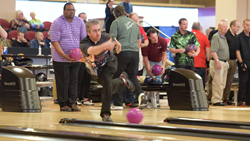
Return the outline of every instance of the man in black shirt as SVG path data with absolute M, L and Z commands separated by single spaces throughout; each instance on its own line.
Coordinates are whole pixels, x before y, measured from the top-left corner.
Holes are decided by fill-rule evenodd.
M 93 56 L 90 58 L 93 58 L 92 65 L 96 67 L 97 67 L 98 80 L 97 81 L 103 86 L 102 93 L 102 103 L 101 116 L 103 121 L 113 121 L 110 117 L 111 113 L 110 111 L 111 105 L 111 95 L 115 93 L 117 93 L 122 94 L 125 90 L 126 86 L 129 90 L 133 91 L 135 90 L 135 86 L 133 84 L 128 78 L 127 74 L 124 72 L 121 74 L 119 78 L 113 79 L 112 79 L 117 69 L 117 59 L 115 55 L 112 53 L 115 45 L 116 52 L 119 54 L 121 50 L 121 44 L 115 39 L 112 40 L 107 34 L 101 34 L 100 24 L 98 20 L 91 20 L 86 23 L 87 37 L 84 38 L 80 43 L 80 48 L 82 52 L 86 56 Z
M 237 67 L 236 62 L 236 51 L 234 46 L 234 42 L 235 38 L 237 35 L 236 33 L 239 31 L 240 27 L 240 22 L 236 20 L 234 20 L 230 22 L 230 27 L 225 35 L 226 38 L 228 43 L 229 48 L 230 60 L 228 60 L 229 67 L 228 70 L 226 85 L 224 89 L 223 98 L 224 101 L 222 102 L 229 104 L 227 105 L 231 105 L 231 103 L 229 101 L 229 97 L 231 90 L 231 86 L 233 79 L 233 77 L 235 73 Z
M 250 106 L 250 47 L 249 49 L 250 43 L 250 34 L 249 36 L 250 28 L 250 19 L 246 19 L 245 21 L 244 19 L 243 26 L 244 30 L 236 37 L 235 42 L 236 53 L 238 61 L 237 63 L 238 67 L 239 79 L 239 83 L 238 102 L 238 106 Z M 245 100 L 245 104 L 243 103 Z
M 24 33 L 22 32 L 18 32 L 17 36 L 18 38 L 18 39 L 12 42 L 12 47 L 28 47 L 27 41 L 24 37 Z

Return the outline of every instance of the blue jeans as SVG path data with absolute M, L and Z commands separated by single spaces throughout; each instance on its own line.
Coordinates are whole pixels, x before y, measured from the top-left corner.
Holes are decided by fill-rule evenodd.
M 154 65 L 158 65 L 162 66 L 162 61 L 158 62 L 154 62 L 149 60 L 150 66 L 151 69 Z M 147 72 L 148 77 L 150 75 L 147 69 L 146 68 Z
M 26 25 L 21 26 L 23 27 L 18 28 L 18 31 L 25 33 L 24 34 L 28 31 Z

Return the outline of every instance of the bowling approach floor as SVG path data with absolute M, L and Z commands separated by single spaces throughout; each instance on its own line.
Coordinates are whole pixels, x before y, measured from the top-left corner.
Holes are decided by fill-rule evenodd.
M 159 133 L 134 131 L 132 128 L 124 130 L 119 128 L 103 128 L 76 126 L 72 126 L 59 124 L 59 121 L 63 118 L 74 118 L 84 120 L 89 120 L 100 121 L 101 119 L 99 115 L 100 111 L 100 103 L 97 103 L 93 106 L 79 106 L 82 111 L 80 112 L 59 112 L 59 106 L 53 103 L 53 98 L 46 98 L 41 100 L 42 106 L 43 108 L 41 113 L 24 113 L 4 112 L 0 111 L 0 126 L 24 127 L 26 128 L 53 131 L 62 131 L 71 132 L 86 133 L 90 135 L 105 135 L 119 137 L 124 137 L 124 141 L 128 138 L 132 138 L 135 140 L 179 140 L 194 141 L 203 140 L 211 141 L 209 140 L 222 141 L 227 139 L 220 139 L 212 138 L 213 136 L 211 133 L 211 137 L 204 137 L 184 135 L 177 135 L 165 133 Z M 173 124 L 163 122 L 164 119 L 168 117 L 181 117 L 186 118 L 207 119 L 229 121 L 250 122 L 250 107 L 241 107 L 233 106 L 217 107 L 211 106 L 209 111 L 184 111 L 170 110 L 168 106 L 163 105 L 167 103 L 163 100 L 161 102 L 161 108 L 155 109 L 143 109 L 144 118 L 141 124 L 144 125 L 149 125 L 166 126 L 174 128 L 179 127 L 195 129 L 202 129 L 224 131 L 235 132 L 250 133 L 250 130 L 227 128 L 191 125 Z M 122 110 L 112 110 L 112 118 L 114 122 L 124 123 L 128 123 L 126 119 L 126 114 L 130 108 L 125 108 Z M 0 140 L 8 141 L 21 140 L 43 140 L 40 138 L 31 136 L 21 137 L 13 135 L 11 136 L 0 134 Z

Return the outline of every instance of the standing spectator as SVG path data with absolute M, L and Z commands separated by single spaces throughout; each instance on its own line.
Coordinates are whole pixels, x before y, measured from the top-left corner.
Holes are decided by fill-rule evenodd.
M 239 83 L 238 102 L 238 106 L 250 106 L 250 64 L 250 47 L 249 49 L 250 41 L 250 34 L 249 36 L 250 30 L 250 19 L 245 19 L 243 23 L 243 27 L 244 29 L 237 37 L 236 35 L 235 43 L 236 53 L 238 61 L 237 63 L 238 67 L 239 79 Z M 245 100 L 245 104 L 243 103 Z
M 208 39 L 210 33 L 212 30 L 213 29 L 210 28 L 206 29 L 206 35 Z
M 44 26 L 42 22 L 38 19 L 35 18 L 36 14 L 35 12 L 31 12 L 30 15 L 32 19 L 32 20 L 29 21 L 30 25 L 31 25 L 31 29 L 34 31 L 43 31 Z
M 137 14 L 132 12 L 132 13 L 129 14 L 129 18 L 130 18 L 136 22 L 139 27 L 140 32 L 141 36 L 141 42 L 140 47 L 141 47 L 139 50 L 139 58 L 138 71 L 138 75 L 142 75 L 143 74 L 143 70 L 144 66 L 143 59 L 141 48 L 149 46 L 148 45 L 149 43 L 149 42 L 148 38 L 144 30 L 139 24 L 139 18 Z
M 240 22 L 236 20 L 234 20 L 230 22 L 230 27 L 225 35 L 229 47 L 229 51 L 230 57 L 228 61 L 229 66 L 227 75 L 227 79 L 226 84 L 223 95 L 223 102 L 228 104 L 229 105 L 233 104 L 230 102 L 229 101 L 229 96 L 231 91 L 231 87 L 233 80 L 234 75 L 236 71 L 237 66 L 236 59 L 236 51 L 234 43 L 235 39 L 237 35 L 236 33 L 239 31 L 240 27 Z
M 7 33 L 0 25 L 0 37 L 5 38 L 7 37 Z M 1 76 L 2 70 L 2 57 L 0 53 L 0 74 Z M 1 53 L 2 48 L 1 41 L 0 44 L 0 51 Z
M 86 36 L 86 31 L 84 21 L 75 16 L 75 9 L 72 3 L 65 3 L 63 10 L 64 10 L 63 15 L 57 18 L 52 24 L 50 30 L 50 34 L 53 47 L 53 52 L 52 56 L 56 82 L 58 101 L 60 107 L 60 111 L 81 111 L 75 104 L 77 96 L 77 77 L 80 65 L 80 62 L 76 62 L 72 59 L 68 55 L 71 49 L 75 48 L 79 48 L 80 41 Z
M 28 47 L 27 41 L 24 37 L 24 33 L 22 32 L 18 32 L 17 35 L 17 40 L 14 40 L 12 43 L 12 47 Z
M 21 10 L 17 10 L 19 11 L 16 11 L 16 16 L 12 21 L 12 26 L 11 24 L 12 29 L 17 30 L 24 33 L 25 34 L 30 28 L 29 22 L 27 20 L 23 15 L 23 12 Z
M 200 50 L 199 45 L 200 47 L 200 45 L 194 33 L 187 31 L 188 23 L 187 19 L 183 18 L 179 20 L 179 24 L 180 30 L 174 34 L 171 38 L 170 46 L 169 47 L 169 51 L 172 53 L 176 53 L 176 55 L 174 59 L 176 68 L 183 68 L 191 70 L 194 70 L 194 57 L 195 57 L 199 54 Z M 190 44 L 194 44 L 196 48 L 196 51 L 192 53 L 190 52 L 187 53 L 186 50 L 187 45 L 189 45 Z
M 49 48 L 51 48 L 51 42 L 50 31 L 48 31 L 48 37 L 45 38 L 44 43 L 45 41 L 45 46 Z
M 130 13 L 133 12 L 133 6 L 130 2 L 130 0 L 125 0 L 118 5 L 122 5 L 125 9 L 127 17 L 128 16 L 129 16 Z
M 205 82 L 206 66 L 206 61 L 210 61 L 210 44 L 207 37 L 202 32 L 201 34 L 200 29 L 201 27 L 199 22 L 194 22 L 192 28 L 192 33 L 194 33 L 197 38 L 200 45 L 200 53 L 195 57 L 194 58 L 194 62 L 195 72 L 201 76 L 203 80 L 203 86 L 205 89 Z
M 110 35 L 115 38 L 117 38 L 118 42 L 120 42 L 122 46 L 122 50 L 119 54 L 115 53 L 116 56 L 118 60 L 118 67 L 117 71 L 114 75 L 114 78 L 118 78 L 124 70 L 127 74 L 128 74 L 129 78 L 133 83 L 135 86 L 135 94 L 140 96 L 139 97 L 138 99 L 139 103 L 139 107 L 144 107 L 146 103 L 146 97 L 143 90 L 142 90 L 138 80 L 136 77 L 137 73 L 139 57 L 139 51 L 141 43 L 140 31 L 138 25 L 131 19 L 127 18 L 125 10 L 123 6 L 122 5 L 118 5 L 114 10 L 114 14 L 116 18 L 116 20 L 112 23 L 110 31 Z M 123 106 L 123 99 L 122 95 L 118 94 L 114 95 L 115 99 L 114 104 L 117 108 L 118 109 L 123 109 L 122 104 Z M 131 97 L 133 96 L 132 94 Z
M 42 32 L 36 32 L 35 37 L 35 39 L 31 40 L 30 43 L 30 48 L 39 48 L 40 45 L 41 47 L 42 48 L 50 48 L 48 47 L 47 47 L 44 41 L 43 40 L 44 36 Z
M 87 20 L 87 16 L 86 13 L 83 12 L 79 14 L 78 17 L 82 19 L 86 25 Z
M 110 32 L 110 27 L 112 23 L 115 19 L 113 12 L 114 8 L 113 9 L 114 1 L 115 0 L 108 0 L 108 2 L 106 4 L 105 15 L 106 13 L 105 20 L 105 24 L 104 22 L 105 26 L 105 30 L 107 34 L 108 33 Z
M 223 93 L 226 83 L 228 67 L 229 53 L 229 49 L 225 35 L 227 31 L 227 21 L 223 20 L 222 19 L 219 23 L 218 27 L 218 31 L 217 33 L 213 35 L 211 42 L 211 50 L 212 58 L 211 58 L 209 66 L 210 66 L 209 70 L 212 80 L 212 100 L 213 106 L 224 106 L 228 104 L 222 102 Z

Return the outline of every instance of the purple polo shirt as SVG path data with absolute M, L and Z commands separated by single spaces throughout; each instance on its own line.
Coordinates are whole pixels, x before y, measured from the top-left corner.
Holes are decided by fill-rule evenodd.
M 84 22 L 83 21 L 83 20 L 75 16 L 70 24 L 65 18 L 64 15 L 62 15 L 53 22 L 50 28 L 50 33 L 51 41 L 58 41 L 64 53 L 68 55 L 71 49 L 75 48 L 79 48 L 80 44 L 80 41 L 87 36 Z M 52 57 L 53 61 L 62 62 L 70 62 L 62 57 L 55 49 L 54 47 Z

